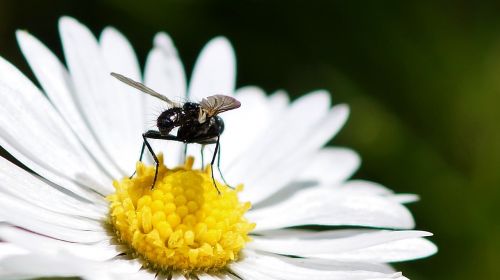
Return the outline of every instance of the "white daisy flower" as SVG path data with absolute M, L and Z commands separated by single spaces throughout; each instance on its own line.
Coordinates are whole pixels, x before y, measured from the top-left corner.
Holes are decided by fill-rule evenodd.
M 387 264 L 425 257 L 437 252 L 435 245 L 422 237 L 431 236 L 428 232 L 411 230 L 414 226 L 412 215 L 402 204 L 417 200 L 415 195 L 397 195 L 384 187 L 368 181 L 348 180 L 360 163 L 358 154 L 346 148 L 321 147 L 344 125 L 349 111 L 346 105 L 330 106 L 329 93 L 317 90 L 290 103 L 286 93 L 278 92 L 268 96 L 257 87 L 235 88 L 235 59 L 232 48 L 225 38 L 214 38 L 200 53 L 188 86 L 182 64 L 168 35 L 161 33 L 155 37 L 154 46 L 148 57 L 143 78 L 134 52 L 126 38 L 113 28 L 105 28 L 98 41 L 87 28 L 72 18 L 64 17 L 59 25 L 67 68 L 39 41 L 25 31 L 17 32 L 19 44 L 42 89 L 38 88 L 14 66 L 0 57 L 0 145 L 31 171 L 23 169 L 0 157 L 0 241 L 0 279 L 58 276 L 76 276 L 91 279 L 407 279 Z M 183 100 L 186 95 L 194 102 L 213 94 L 228 94 L 241 101 L 243 107 L 223 114 L 226 128 L 221 138 L 222 155 L 221 168 L 228 182 L 244 183 L 233 190 L 218 182 L 222 194 L 218 195 L 206 170 L 195 169 L 192 156 L 182 163 L 183 146 L 170 141 L 157 141 L 154 146 L 156 153 L 163 152 L 166 166 L 160 165 L 158 180 L 154 189 L 150 188 L 155 167 L 137 163 L 137 175 L 130 179 L 142 144 L 141 133 L 151 128 L 145 116 L 162 103 L 114 79 L 109 72 L 116 72 L 142 82 L 173 99 Z M 189 145 L 188 155 L 197 155 L 200 147 Z

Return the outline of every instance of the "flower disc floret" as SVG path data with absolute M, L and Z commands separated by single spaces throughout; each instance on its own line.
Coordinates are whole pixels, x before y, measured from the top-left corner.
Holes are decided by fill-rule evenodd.
M 209 168 L 202 170 L 192 170 L 193 158 L 189 157 L 184 165 L 170 170 L 161 163 L 159 168 L 157 182 L 152 190 L 151 185 L 154 176 L 155 166 L 147 166 L 140 162 L 137 164 L 136 175 L 131 179 L 127 178 L 113 182 L 116 192 L 107 198 L 110 202 L 109 221 L 119 241 L 128 245 L 133 254 L 140 256 L 148 266 L 162 270 L 197 271 L 219 270 L 230 262 L 238 259 L 240 251 L 250 239 L 248 233 L 255 227 L 255 223 L 249 223 L 243 215 L 251 206 L 250 202 L 240 203 L 237 194 L 243 188 L 239 185 L 235 190 L 217 182 L 218 192 L 213 184 Z M 163 157 L 159 156 L 161 162 Z

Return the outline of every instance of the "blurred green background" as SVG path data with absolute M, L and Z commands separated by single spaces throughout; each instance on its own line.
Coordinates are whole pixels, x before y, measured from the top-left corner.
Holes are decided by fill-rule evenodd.
M 277 89 L 286 89 L 294 98 L 315 89 L 324 88 L 331 91 L 335 103 L 349 103 L 352 111 L 349 123 L 332 143 L 353 148 L 363 156 L 363 166 L 354 176 L 379 182 L 399 192 L 418 193 L 422 201 L 409 206 L 416 217 L 418 229 L 432 231 L 440 252 L 431 258 L 395 265 L 411 279 L 497 279 L 500 274 L 500 123 L 500 16 L 500 1 L 214 1 L 131 1 L 119 0 L 97 1 L 0 1 L 0 54 L 33 77 L 16 44 L 14 32 L 18 28 L 27 29 L 62 57 L 56 22 L 61 15 L 73 15 L 98 34 L 106 24 L 115 26 L 129 38 L 143 64 L 154 34 L 162 29 L 173 37 L 189 74 L 199 50 L 209 39 L 217 35 L 227 36 L 233 44 L 238 58 L 238 86 L 256 84 L 271 92 Z

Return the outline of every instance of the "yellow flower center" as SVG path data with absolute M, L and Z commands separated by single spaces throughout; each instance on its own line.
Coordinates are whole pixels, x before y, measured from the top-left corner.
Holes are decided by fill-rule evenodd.
M 217 270 L 238 259 L 239 252 L 251 238 L 247 234 L 255 227 L 255 223 L 249 223 L 243 215 L 251 206 L 250 202 L 240 203 L 236 194 L 243 189 L 241 184 L 234 190 L 218 182 L 219 195 L 213 183 L 209 167 L 202 171 L 192 169 L 194 159 L 190 156 L 184 165 L 170 170 L 163 165 L 163 157 L 159 155 L 160 164 L 157 180 L 152 190 L 151 186 L 155 170 L 155 166 L 145 166 L 142 162 L 137 163 L 136 174 L 132 179 L 127 178 L 112 182 L 117 192 L 107 197 L 110 202 L 109 221 L 120 242 L 128 245 L 133 254 L 143 259 L 146 265 L 155 269 L 168 271 L 177 270 L 182 272 Z

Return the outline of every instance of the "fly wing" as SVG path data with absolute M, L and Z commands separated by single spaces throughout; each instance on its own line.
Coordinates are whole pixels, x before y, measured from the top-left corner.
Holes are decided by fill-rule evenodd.
M 174 107 L 179 107 L 181 106 L 177 103 L 170 100 L 170 99 L 163 95 L 146 86 L 143 84 L 117 73 L 112 72 L 109 74 L 124 83 L 141 91 L 142 92 L 155 97 L 159 99 L 164 101 L 170 105 Z
M 238 108 L 241 106 L 241 103 L 236 99 L 232 97 L 224 95 L 213 95 L 202 99 L 200 103 L 201 108 L 206 111 L 208 116 L 210 117 L 226 111 Z

